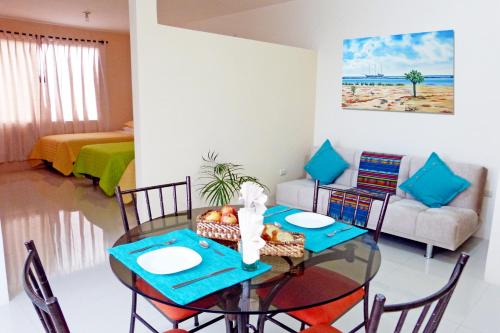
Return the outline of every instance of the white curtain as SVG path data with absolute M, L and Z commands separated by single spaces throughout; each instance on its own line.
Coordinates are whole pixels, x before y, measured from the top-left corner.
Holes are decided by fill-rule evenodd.
M 31 37 L 4 33 L 0 33 L 0 162 L 25 160 L 37 138 L 39 134 L 35 121 L 40 111 L 40 95 L 38 69 L 38 45 L 36 39 Z
M 42 97 L 41 127 L 42 131 L 41 135 L 65 133 L 94 132 L 108 129 L 107 106 L 106 92 L 103 60 L 105 44 L 42 38 L 41 43 L 41 50 L 40 62 L 42 83 L 41 87 Z
M 5 33 L 0 35 L 0 122 L 2 129 L 0 136 L 0 162 L 17 161 L 25 160 L 38 137 L 54 134 L 108 131 L 108 107 L 105 71 L 105 44 L 47 38 L 38 38 Z

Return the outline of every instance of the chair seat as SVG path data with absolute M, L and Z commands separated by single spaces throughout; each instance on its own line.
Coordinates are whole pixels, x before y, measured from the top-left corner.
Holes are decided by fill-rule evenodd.
M 330 325 L 363 299 L 364 295 L 364 290 L 359 283 L 339 273 L 317 266 L 307 268 L 302 276 L 296 276 L 280 289 L 272 301 L 273 305 L 279 308 L 291 308 L 295 306 L 308 303 L 310 299 L 331 299 L 342 296 L 342 294 L 334 294 L 337 292 L 341 293 L 345 290 L 359 288 L 358 290 L 347 296 L 326 304 L 306 309 L 287 313 L 311 326 L 322 324 Z M 262 290 L 258 292 L 262 298 L 268 291 Z M 324 286 L 324 288 L 316 288 L 320 285 Z
M 331 324 L 347 312 L 362 300 L 364 296 L 364 289 L 360 289 L 354 293 L 339 300 L 319 306 L 298 311 L 289 312 L 290 315 L 310 325 L 327 324 Z
M 301 333 L 343 333 L 334 327 L 327 325 L 316 325 L 318 326 L 313 326 L 305 330 L 301 331 Z
M 155 301 L 151 301 L 151 304 L 164 315 L 168 318 L 175 321 L 182 321 L 195 315 L 200 313 L 199 311 L 189 310 L 174 306 L 168 305 Z M 167 298 L 157 291 L 157 290 L 142 279 L 138 279 L 136 282 L 136 287 L 140 290 L 148 294 L 157 298 L 168 300 Z M 180 330 L 179 332 L 171 331 L 167 331 L 170 333 L 179 333 L 184 331 Z

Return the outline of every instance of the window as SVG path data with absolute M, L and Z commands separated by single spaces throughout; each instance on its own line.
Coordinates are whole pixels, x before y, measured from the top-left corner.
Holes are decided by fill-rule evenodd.
M 98 120 L 96 92 L 96 87 L 98 87 L 98 74 L 100 71 L 100 59 L 99 48 L 91 45 L 48 43 L 42 43 L 42 81 L 45 85 L 44 89 L 46 90 L 45 108 L 50 109 L 51 121 L 58 121 L 62 120 L 66 122 L 77 120 L 82 121 L 89 120 L 94 121 Z

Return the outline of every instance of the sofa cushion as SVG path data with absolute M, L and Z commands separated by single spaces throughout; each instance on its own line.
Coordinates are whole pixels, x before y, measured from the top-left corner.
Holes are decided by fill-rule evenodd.
M 438 208 L 447 204 L 452 200 L 460 193 L 470 186 L 469 181 L 457 175 L 441 160 L 437 154 L 433 152 L 428 159 L 422 168 L 421 168 L 399 187 L 406 192 L 410 193 L 420 201 L 432 208 Z
M 314 179 L 319 181 L 322 186 L 333 182 L 350 166 L 335 150 L 328 139 L 327 139 L 304 167 L 305 171 Z
M 346 148 L 338 147 L 334 147 L 339 154 L 350 166 L 335 180 L 334 184 L 353 187 L 356 186 L 357 173 L 357 169 L 359 165 L 359 160 L 360 154 L 357 150 Z M 316 147 L 312 149 L 311 153 L 306 162 L 316 153 L 319 148 L 320 147 Z M 306 172 L 306 179 L 312 179 L 312 177 Z
M 473 209 L 478 214 L 480 212 L 484 191 L 487 174 L 487 169 L 481 166 L 467 163 L 454 162 L 444 159 L 444 161 L 455 174 L 468 180 L 471 184 L 467 189 L 455 197 L 448 205 L 449 206 Z M 427 159 L 420 157 L 411 157 L 410 164 L 409 176 L 414 175 L 425 163 Z M 407 197 L 411 199 L 416 199 L 408 192 Z
M 417 218 L 415 233 L 417 237 L 423 240 L 428 240 L 432 243 L 449 249 L 454 250 L 476 231 L 478 227 L 478 215 L 471 209 L 448 206 L 438 208 L 431 208 L 421 212 Z
M 413 236 L 415 232 L 415 227 L 418 215 L 422 212 L 429 208 L 420 202 L 415 200 L 407 199 L 396 196 L 391 196 L 391 198 L 386 213 L 382 229 L 383 232 L 385 232 L 402 236 L 406 235 L 409 236 Z M 376 200 L 373 204 L 369 219 L 368 226 L 371 229 L 376 229 L 377 224 L 382 202 Z

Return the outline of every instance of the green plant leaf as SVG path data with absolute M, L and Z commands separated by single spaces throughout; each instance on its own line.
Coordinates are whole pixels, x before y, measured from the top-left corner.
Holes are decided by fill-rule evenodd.
M 263 184 L 255 177 L 242 174 L 243 170 L 243 165 L 226 162 L 218 162 L 217 159 L 219 155 L 215 152 L 209 151 L 206 156 L 202 156 L 202 160 L 203 162 L 200 168 L 200 176 L 198 179 L 203 182 L 198 186 L 198 190 L 202 198 L 206 200 L 211 205 L 223 205 L 228 204 L 231 200 L 238 192 L 244 182 L 250 181 L 262 186 L 264 190 L 269 191 L 269 188 Z

